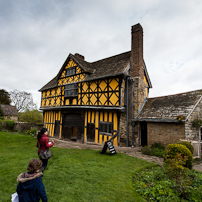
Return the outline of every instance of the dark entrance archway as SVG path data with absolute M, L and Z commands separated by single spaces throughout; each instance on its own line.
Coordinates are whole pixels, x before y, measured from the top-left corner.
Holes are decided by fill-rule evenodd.
M 83 139 L 84 124 L 84 120 L 81 116 L 81 114 L 77 113 L 67 113 L 69 114 L 64 114 L 63 118 L 62 131 L 62 138 L 65 139 L 75 141 L 82 141 Z
M 60 129 L 60 122 L 61 121 L 57 120 L 55 122 L 54 137 L 59 137 Z

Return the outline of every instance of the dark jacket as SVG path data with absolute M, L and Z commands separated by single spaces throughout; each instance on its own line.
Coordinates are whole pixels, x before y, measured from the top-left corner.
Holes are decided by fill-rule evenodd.
M 18 176 L 17 181 L 19 182 L 17 186 L 17 191 L 19 198 L 19 202 L 39 202 L 41 198 L 42 202 L 47 202 L 47 197 L 44 185 L 42 181 L 43 172 L 42 174 L 42 172 L 30 174 L 26 173 L 22 173 Z
M 45 150 L 53 146 L 53 142 L 52 141 L 49 145 L 49 138 L 44 134 L 42 134 L 42 135 L 39 142 L 40 144 L 40 146 L 41 150 Z M 39 149 L 39 145 L 37 140 L 37 146 Z M 40 148 L 38 151 L 38 155 L 40 152 Z

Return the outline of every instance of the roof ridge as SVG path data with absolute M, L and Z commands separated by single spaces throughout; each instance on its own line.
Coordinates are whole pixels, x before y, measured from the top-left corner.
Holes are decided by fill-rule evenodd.
M 132 51 L 129 51 L 125 52 L 115 55 L 102 59 L 92 62 L 91 64 L 103 61 L 108 59 L 112 59 L 111 58 L 119 56 L 125 54 L 130 53 Z
M 152 99 L 161 98 L 175 96 L 185 94 L 189 94 L 190 93 L 202 91 L 202 89 L 198 89 L 200 90 L 196 90 L 184 92 L 180 93 L 167 95 L 163 96 L 160 96 L 148 98 L 148 99 Z

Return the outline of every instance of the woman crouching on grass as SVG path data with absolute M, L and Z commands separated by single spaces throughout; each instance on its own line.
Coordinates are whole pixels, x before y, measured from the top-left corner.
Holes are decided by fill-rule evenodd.
M 38 133 L 37 138 L 37 147 L 39 148 L 38 151 L 38 155 L 40 154 L 40 150 L 44 150 L 44 151 L 48 149 L 53 146 L 54 142 L 55 141 L 49 142 L 49 138 L 47 137 L 48 133 L 48 132 L 47 128 L 42 128 L 40 132 Z M 47 159 L 43 159 L 39 157 L 40 159 L 43 163 L 43 165 L 40 171 L 42 171 L 46 169 L 48 162 L 48 157 Z
M 17 191 L 19 199 L 20 202 L 29 202 L 27 201 L 39 202 L 41 198 L 42 202 L 47 202 L 47 197 L 44 185 L 42 181 L 43 172 L 39 172 L 39 171 L 42 166 L 42 161 L 38 159 L 31 159 L 29 163 L 27 168 L 28 172 L 22 173 L 18 176 L 17 181 L 19 182 L 17 186 Z

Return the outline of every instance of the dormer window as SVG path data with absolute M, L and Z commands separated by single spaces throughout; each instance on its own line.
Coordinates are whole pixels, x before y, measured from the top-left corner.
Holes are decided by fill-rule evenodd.
M 78 94 L 78 87 L 77 83 L 72 83 L 74 84 L 69 84 L 65 85 L 64 94 L 65 97 L 76 97 Z
M 69 76 L 77 74 L 76 73 L 76 67 L 71 67 L 73 68 L 68 68 L 66 71 L 66 76 Z

